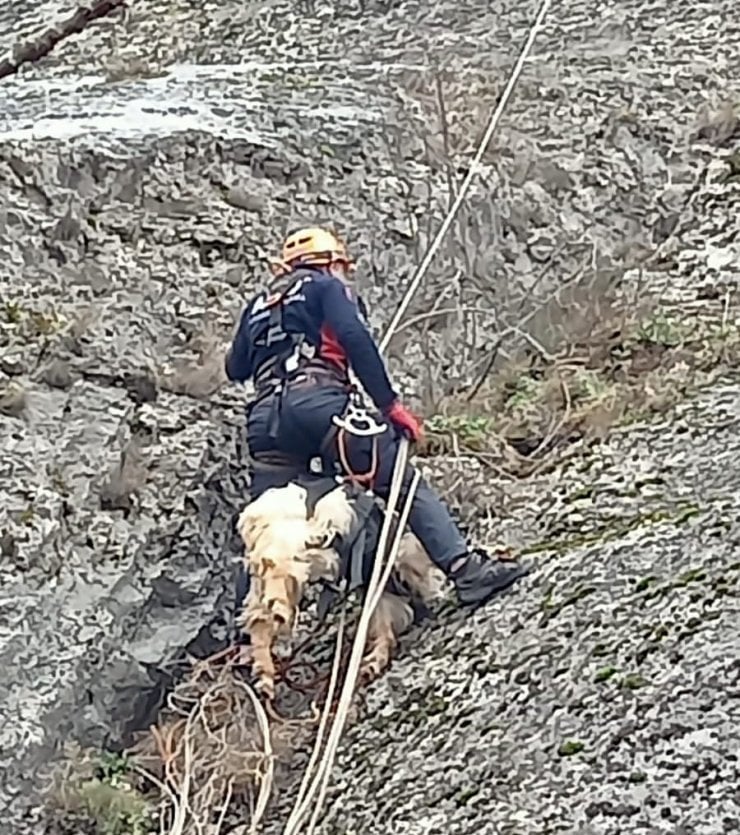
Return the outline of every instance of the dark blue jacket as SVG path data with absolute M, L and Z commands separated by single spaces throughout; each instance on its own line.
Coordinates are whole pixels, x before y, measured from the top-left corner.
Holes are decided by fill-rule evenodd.
M 230 380 L 243 382 L 251 378 L 265 362 L 289 349 L 292 335 L 303 334 L 307 342 L 315 348 L 316 356 L 345 373 L 349 364 L 376 406 L 383 411 L 398 397 L 391 384 L 384 364 L 366 321 L 367 308 L 359 297 L 355 300 L 346 284 L 325 270 L 301 268 L 295 275 L 296 279 L 282 297 L 282 327 L 269 325 L 272 308 L 268 304 L 274 296 L 270 290 L 262 291 L 249 302 L 242 313 L 238 329 L 226 358 L 226 373 Z

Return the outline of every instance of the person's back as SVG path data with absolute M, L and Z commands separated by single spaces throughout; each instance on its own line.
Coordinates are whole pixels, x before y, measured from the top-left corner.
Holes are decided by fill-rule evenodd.
M 257 395 L 248 408 L 247 426 L 252 482 L 250 492 L 253 499 L 271 486 L 281 486 L 309 468 L 311 459 L 320 456 L 325 469 L 339 471 L 387 500 L 400 432 L 414 441 L 421 437 L 421 423 L 400 402 L 366 321 L 366 311 L 361 301 L 355 300 L 346 282 L 351 265 L 343 244 L 329 231 L 311 227 L 295 232 L 286 239 L 276 282 L 251 300 L 245 309 L 226 360 L 226 374 L 234 381 L 254 380 Z M 482 603 L 527 572 L 513 563 L 495 563 L 483 551 L 470 549 L 446 508 L 424 480 L 419 481 L 408 523 L 433 560 L 455 583 L 461 603 Z M 355 434 L 337 428 L 336 419 L 345 417 L 355 397 L 349 375 L 350 366 L 376 407 L 371 413 L 380 434 Z M 414 470 L 408 466 L 401 495 L 407 490 Z
M 226 360 L 226 370 L 230 380 L 244 382 L 252 377 L 258 389 L 267 382 L 286 379 L 304 369 L 323 370 L 348 386 L 350 365 L 363 384 L 376 406 L 381 409 L 387 408 L 397 399 L 374 341 L 367 326 L 365 305 L 359 297 L 354 301 L 346 284 L 324 266 L 307 264 L 281 275 L 274 285 L 256 295 L 244 310 L 234 342 Z

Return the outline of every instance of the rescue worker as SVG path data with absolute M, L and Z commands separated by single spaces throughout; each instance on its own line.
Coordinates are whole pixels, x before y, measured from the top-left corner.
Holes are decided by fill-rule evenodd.
M 270 487 L 286 485 L 291 479 L 310 470 L 312 459 L 320 458 L 325 469 L 339 463 L 343 473 L 366 478 L 366 485 L 384 500 L 388 497 L 398 443 L 403 433 L 413 442 L 422 438 L 422 423 L 400 402 L 368 326 L 366 304 L 352 292 L 347 282 L 352 266 L 343 242 L 325 228 L 302 228 L 286 237 L 280 263 L 274 266 L 276 282 L 256 295 L 245 307 L 224 364 L 230 381 L 254 381 L 256 396 L 247 409 L 247 428 L 252 482 L 250 492 L 252 500 Z M 454 582 L 460 604 L 482 604 L 527 573 L 517 563 L 495 561 L 483 551 L 469 547 L 445 505 L 423 479 L 418 483 L 408 522 L 434 563 Z M 386 431 L 372 437 L 338 432 L 332 418 L 345 415 L 353 402 L 347 368 L 351 367 L 378 411 L 367 411 Z M 400 498 L 401 503 L 414 472 L 408 465 Z M 247 586 L 237 593 L 243 599 Z

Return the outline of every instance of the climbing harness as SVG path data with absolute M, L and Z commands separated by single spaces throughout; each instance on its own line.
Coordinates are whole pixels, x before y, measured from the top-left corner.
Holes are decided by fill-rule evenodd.
M 278 434 L 283 395 L 287 385 L 307 380 L 306 368 L 316 357 L 315 351 L 308 343 L 304 333 L 290 333 L 284 326 L 284 305 L 305 299 L 301 291 L 306 282 L 311 280 L 311 270 L 297 269 L 287 275 L 283 275 L 256 299 L 251 310 L 251 315 L 257 317 L 268 311 L 263 324 L 254 340 L 254 346 L 268 348 L 273 345 L 285 343 L 285 347 L 275 355 L 266 360 L 255 372 L 254 380 L 258 395 L 257 401 L 273 396 L 268 430 L 269 438 L 274 441 Z
M 379 457 L 377 436 L 372 437 L 369 469 L 363 473 L 356 472 L 353 468 L 350 459 L 347 438 L 347 433 L 346 429 L 340 429 L 336 435 L 336 444 L 338 461 L 344 474 L 343 480 L 364 487 L 369 490 L 374 486 L 379 464 Z
M 369 410 L 356 386 L 353 385 L 347 406 L 343 415 L 333 417 L 330 431 L 325 443 L 335 443 L 338 462 L 343 476 L 342 480 L 369 490 L 373 488 L 379 465 L 378 437 L 388 430 L 388 425 L 377 420 Z M 350 452 L 348 446 L 348 436 L 371 438 L 370 462 L 368 470 L 364 473 L 359 473 L 354 470 L 350 460 Z

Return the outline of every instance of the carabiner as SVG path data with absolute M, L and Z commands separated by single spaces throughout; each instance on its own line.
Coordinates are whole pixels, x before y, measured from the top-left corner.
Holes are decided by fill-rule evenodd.
M 333 416 L 332 420 L 335 425 L 351 434 L 362 437 L 370 437 L 381 434 L 387 430 L 387 425 L 378 423 L 369 413 L 366 407 L 351 401 L 344 416 Z

